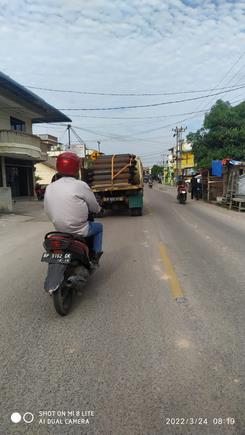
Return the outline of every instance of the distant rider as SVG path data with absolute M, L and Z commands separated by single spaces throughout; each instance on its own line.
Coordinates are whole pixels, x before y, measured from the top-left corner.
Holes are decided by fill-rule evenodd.
M 177 184 L 177 188 L 178 194 L 181 189 L 186 189 L 187 185 L 186 187 L 186 182 L 184 177 L 182 176 L 178 176 L 176 183 Z
M 76 154 L 69 152 L 64 152 L 57 157 L 56 166 L 57 172 L 56 181 L 52 182 L 46 189 L 44 200 L 44 206 L 45 210 L 57 231 L 70 233 L 80 235 L 84 237 L 93 236 L 93 260 L 97 265 L 102 254 L 103 224 L 96 222 L 89 222 L 88 217 L 89 213 L 99 213 L 101 208 L 88 184 L 78 179 L 80 164 L 80 159 Z
M 197 183 L 197 179 L 194 174 L 193 174 L 191 178 L 191 199 L 192 199 L 197 197 L 197 187 L 198 187 Z

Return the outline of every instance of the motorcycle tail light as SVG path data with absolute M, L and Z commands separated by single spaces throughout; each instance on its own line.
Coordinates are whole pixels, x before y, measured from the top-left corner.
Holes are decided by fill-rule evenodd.
M 60 240 L 54 239 L 55 240 L 51 240 L 50 246 L 52 250 L 61 250 L 62 246 L 62 244 Z
M 43 245 L 44 247 L 48 252 L 53 251 L 67 251 L 69 248 L 72 239 L 68 237 L 54 236 L 47 237 L 47 235 L 46 234 L 45 239 Z

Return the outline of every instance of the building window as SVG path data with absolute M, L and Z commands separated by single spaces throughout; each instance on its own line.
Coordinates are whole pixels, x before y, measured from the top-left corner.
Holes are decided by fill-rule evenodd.
M 12 117 L 10 117 L 10 120 L 11 130 L 20 131 L 25 132 L 26 131 L 26 127 L 25 122 L 16 118 Z

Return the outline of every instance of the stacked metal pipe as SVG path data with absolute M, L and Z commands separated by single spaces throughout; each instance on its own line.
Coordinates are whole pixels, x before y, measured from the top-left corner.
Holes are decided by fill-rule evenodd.
M 136 182 L 135 176 L 136 178 L 137 169 L 136 164 L 137 164 L 135 155 L 127 154 L 120 154 L 115 156 L 111 155 L 105 155 L 97 157 L 97 159 L 92 162 L 90 167 L 87 172 L 86 177 L 86 182 L 92 187 L 99 185 L 124 184 L 135 184 Z

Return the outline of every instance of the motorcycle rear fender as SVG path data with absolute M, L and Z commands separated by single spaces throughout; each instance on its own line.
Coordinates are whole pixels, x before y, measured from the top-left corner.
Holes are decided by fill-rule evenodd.
M 48 264 L 48 270 L 46 278 L 44 284 L 44 289 L 51 294 L 58 290 L 64 279 L 64 276 L 67 265 L 61 264 Z

